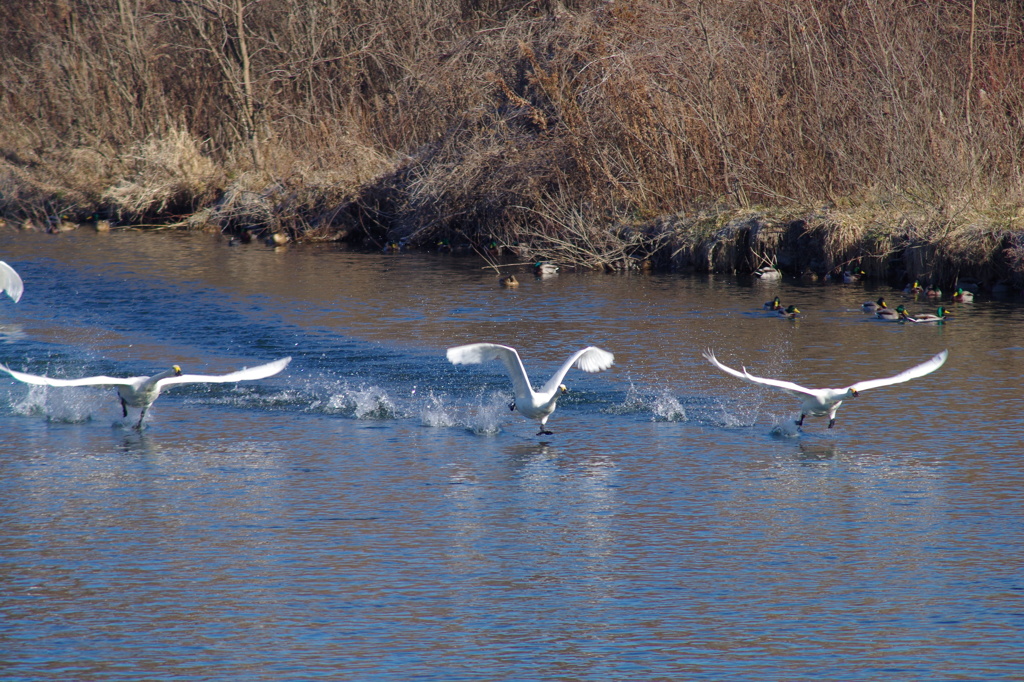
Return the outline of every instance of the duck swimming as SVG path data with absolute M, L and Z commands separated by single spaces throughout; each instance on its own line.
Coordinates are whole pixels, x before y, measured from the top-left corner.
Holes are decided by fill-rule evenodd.
M 974 294 L 959 287 L 952 296 L 952 301 L 957 302 L 973 302 L 974 298 Z
M 908 313 L 903 305 L 901 303 L 895 310 L 887 307 L 876 310 L 876 318 L 889 321 L 902 321 L 908 318 Z
M 773 300 L 763 304 L 763 310 L 776 311 L 782 309 L 783 307 L 779 296 L 775 296 Z
M 876 312 L 879 310 L 887 308 L 887 305 L 883 297 L 879 297 L 876 301 L 868 301 L 862 304 L 862 309 L 866 312 Z
M 914 323 L 943 323 L 949 316 L 943 306 L 939 306 L 935 315 L 929 314 L 924 314 L 914 317 L 908 316 L 906 317 L 907 321 Z
M 539 261 L 534 264 L 533 269 L 535 275 L 542 278 L 554 276 L 559 272 L 559 266 L 549 262 Z
M 781 308 L 777 311 L 780 316 L 789 319 L 796 319 L 800 314 L 799 309 L 795 305 L 791 305 L 782 310 Z

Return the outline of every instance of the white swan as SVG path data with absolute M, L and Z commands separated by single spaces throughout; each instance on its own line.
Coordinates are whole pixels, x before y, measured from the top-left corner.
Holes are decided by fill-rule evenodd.
M 941 367 L 948 357 L 948 350 L 942 351 L 925 362 L 891 377 L 858 382 L 844 388 L 833 389 L 829 388 L 819 389 L 806 388 L 791 382 L 753 376 L 746 371 L 745 367 L 738 371 L 724 365 L 718 361 L 712 350 L 708 349 L 702 355 L 722 371 L 750 382 L 779 388 L 801 401 L 800 419 L 796 421 L 797 426 L 802 426 L 805 415 L 820 416 L 829 415 L 829 429 L 834 425 L 836 412 L 844 399 L 858 396 L 861 391 L 903 382 L 929 374 Z
M 23 284 L 22 280 L 18 274 L 11 266 L 0 260 L 0 292 L 6 292 L 11 299 L 15 302 L 19 301 L 23 292 Z
M 546 428 L 546 422 L 555 409 L 558 397 L 569 389 L 561 382 L 566 374 L 574 365 L 585 372 L 597 372 L 612 367 L 614 354 L 593 346 L 582 349 L 572 355 L 538 392 L 533 390 L 519 355 L 514 348 L 490 343 L 478 343 L 448 348 L 446 357 L 454 364 L 476 364 L 496 359 L 503 363 L 513 383 L 515 398 L 509 409 L 518 409 L 526 418 L 539 420 L 540 430 L 537 435 L 552 435 Z
M 15 379 L 28 384 L 62 387 L 93 386 L 112 386 L 116 387 L 123 410 L 123 416 L 128 417 L 128 406 L 141 408 L 141 413 L 136 428 L 140 428 L 148 408 L 158 397 L 163 388 L 170 385 L 188 383 L 223 383 L 267 378 L 281 372 L 290 361 L 291 356 L 270 363 L 240 370 L 222 375 L 201 375 L 183 374 L 177 364 L 168 370 L 153 376 L 129 377 L 122 378 L 103 376 L 88 377 L 77 379 L 59 379 L 18 372 L 0 364 L 0 370 L 8 373 Z

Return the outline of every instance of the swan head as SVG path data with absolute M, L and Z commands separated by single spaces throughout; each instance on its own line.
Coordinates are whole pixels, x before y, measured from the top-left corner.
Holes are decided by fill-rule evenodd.
M 566 394 L 569 390 L 565 384 L 561 384 L 560 386 L 559 384 L 559 390 L 561 394 Z
M 847 397 L 851 398 L 856 397 L 858 397 L 859 393 L 858 391 L 852 388 L 850 388 L 847 393 Z
M 180 376 L 182 373 L 180 366 L 176 365 L 175 364 L 172 368 L 174 373 L 174 376 Z

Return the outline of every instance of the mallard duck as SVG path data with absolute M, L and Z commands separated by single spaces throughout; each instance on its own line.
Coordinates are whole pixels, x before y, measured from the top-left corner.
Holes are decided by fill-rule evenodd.
M 519 410 L 525 417 L 539 421 L 540 429 L 537 435 L 552 435 L 546 427 L 546 422 L 555 409 L 558 397 L 569 390 L 562 382 L 569 370 L 574 366 L 586 372 L 597 372 L 611 367 L 614 360 L 613 354 L 593 346 L 579 350 L 570 357 L 539 391 L 534 391 L 517 351 L 511 347 L 488 343 L 477 343 L 448 348 L 447 359 L 454 364 L 477 364 L 492 360 L 501 360 L 513 384 L 515 399 L 509 406 L 511 410 Z
M 5 292 L 15 302 L 19 301 L 23 293 L 23 281 L 17 272 L 9 265 L 6 262 L 0 261 L 0 293 Z
M 957 289 L 952 296 L 952 301 L 957 302 L 973 302 L 974 298 L 974 294 L 961 288 L 957 288 Z
M 513 274 L 512 274 L 498 278 L 500 286 L 507 288 L 516 288 L 519 286 L 519 282 Z
M 152 376 L 129 377 L 121 378 L 102 376 L 96 376 L 77 379 L 59 379 L 33 375 L 12 370 L 1 364 L 0 369 L 19 381 L 30 384 L 60 387 L 103 386 L 115 386 L 120 399 L 124 418 L 128 416 L 128 406 L 142 409 L 136 428 L 141 428 L 147 409 L 159 396 L 163 388 L 170 385 L 188 383 L 221 383 L 260 379 L 270 377 L 282 371 L 290 361 L 290 356 L 270 363 L 221 375 L 183 375 L 179 366 L 175 365 L 166 371 Z
M 935 315 L 929 314 L 922 314 L 915 317 L 907 316 L 907 320 L 914 323 L 943 323 L 949 316 L 943 306 L 939 306 Z
M 775 296 L 773 300 L 763 304 L 763 310 L 776 311 L 782 309 L 783 307 L 779 296 Z
M 866 273 L 862 269 L 856 268 L 857 269 L 844 271 L 842 277 L 844 283 L 855 283 L 860 281 Z
M 830 388 L 818 389 L 806 388 L 791 382 L 759 377 L 749 374 L 744 366 L 740 372 L 718 362 L 712 350 L 708 349 L 703 355 L 708 361 L 721 370 L 738 378 L 754 383 L 778 388 L 801 400 L 800 418 L 796 422 L 796 426 L 802 426 L 805 416 L 829 416 L 828 428 L 832 428 L 835 422 L 835 415 L 843 400 L 858 396 L 860 392 L 870 389 L 905 382 L 928 374 L 940 368 L 948 356 L 948 351 L 944 350 L 927 361 L 891 377 L 858 382 L 844 388 Z
M 776 312 L 781 316 L 790 319 L 796 319 L 800 313 L 799 309 L 795 305 L 791 305 L 782 310 L 781 308 Z
M 879 297 L 876 301 L 867 301 L 862 304 L 862 309 L 866 312 L 876 312 L 879 310 L 887 308 L 887 305 L 883 297 Z
M 923 292 L 923 286 L 922 288 L 917 279 L 911 284 L 907 284 L 903 291 L 904 294 L 917 294 Z
M 539 277 L 547 277 L 555 275 L 559 272 L 559 266 L 549 262 L 539 261 L 534 264 L 533 269 L 535 275 Z
M 769 281 L 778 280 L 782 278 L 782 273 L 777 269 L 773 267 L 763 267 L 754 271 L 753 274 L 762 280 Z
M 924 293 L 926 297 L 934 299 L 941 298 L 942 294 L 941 289 L 936 286 L 930 286 L 926 287 Z
M 908 318 L 908 313 L 903 305 L 899 305 L 895 310 L 887 307 L 876 311 L 876 318 L 889 321 L 903 321 Z

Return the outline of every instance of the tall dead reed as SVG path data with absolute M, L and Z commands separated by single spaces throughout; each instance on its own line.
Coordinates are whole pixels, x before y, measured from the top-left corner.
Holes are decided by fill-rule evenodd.
M 596 267 L 657 254 L 662 244 L 649 228 L 656 216 L 756 209 L 831 215 L 819 223 L 827 268 L 870 253 L 875 258 L 913 240 L 899 235 L 910 224 L 927 243 L 971 234 L 969 225 L 996 223 L 1024 201 L 1024 7 L 997 1 L 919 3 L 902 0 L 721 0 L 602 2 L 419 0 L 398 6 L 381 0 L 143 0 L 25 0 L 0 6 L 0 102 L 6 117 L 0 132 L 0 211 L 10 216 L 35 212 L 114 213 L 127 220 L 207 205 L 224 225 L 265 222 L 296 234 L 337 232 L 428 245 L 442 239 L 501 244 Z M 184 155 L 178 162 L 165 157 L 175 147 Z

